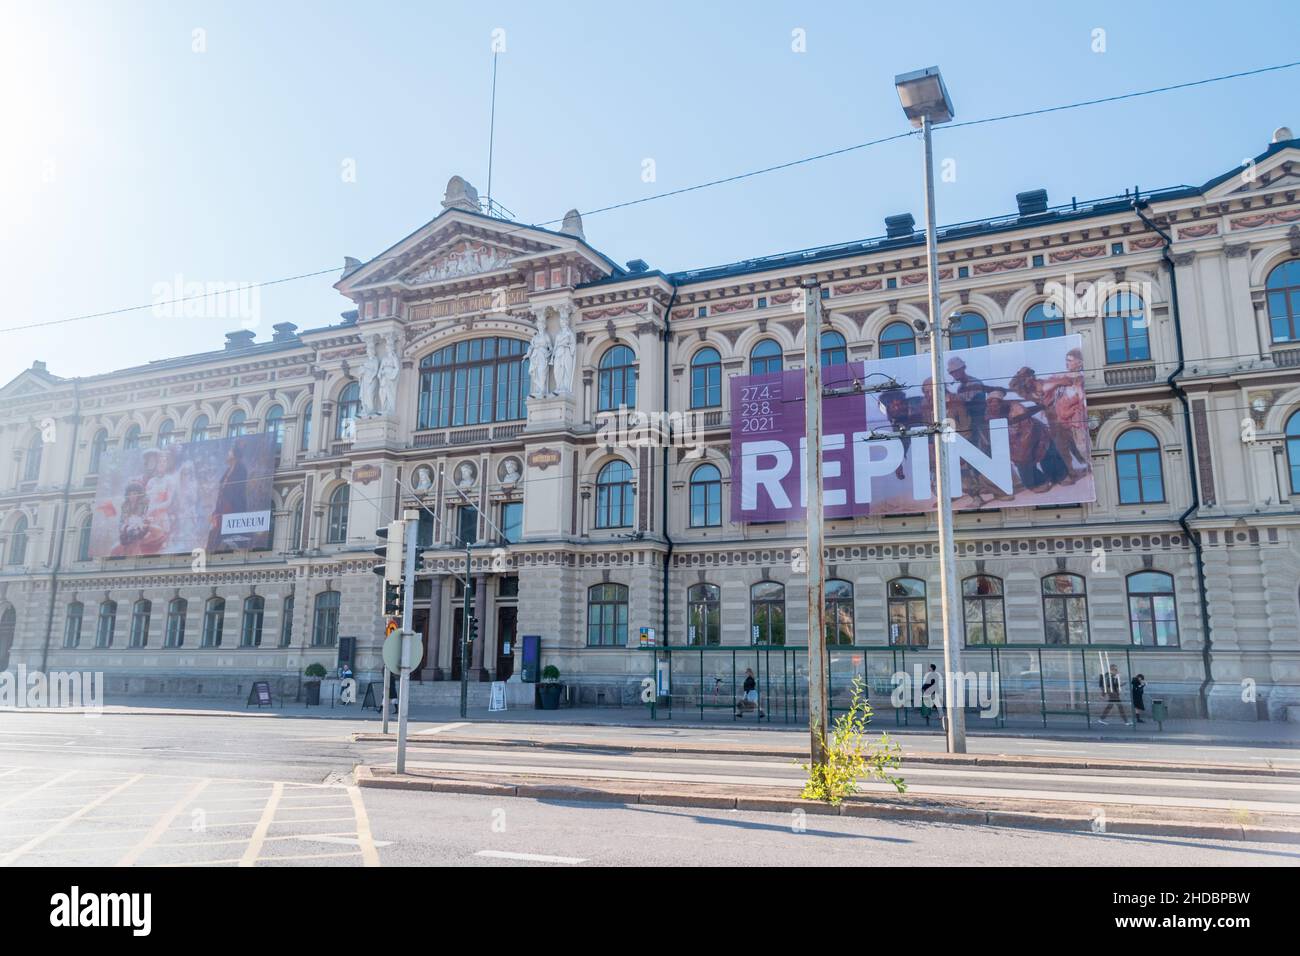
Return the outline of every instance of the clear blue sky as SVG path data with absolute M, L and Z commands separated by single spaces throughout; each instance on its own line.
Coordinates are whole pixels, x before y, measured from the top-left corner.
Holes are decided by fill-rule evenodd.
M 891 81 L 896 73 L 938 63 L 962 120 L 1113 94 L 1297 59 L 1300 4 L 1264 1 L 1240 9 L 1210 2 L 970 3 L 604 3 L 0 2 L 0 117 L 7 139 L 0 153 L 0 274 L 8 301 L 1 327 L 147 303 L 161 281 L 258 281 L 336 266 L 346 254 L 368 259 L 434 216 L 450 174 L 486 187 L 491 30 L 504 29 L 507 49 L 500 59 L 494 194 L 523 221 L 534 222 L 860 142 L 905 128 Z M 1053 202 L 1207 179 L 1264 149 L 1276 125 L 1300 126 L 1300 69 L 1123 103 L 944 133 L 936 138 L 936 157 L 956 159 L 957 181 L 939 184 L 939 221 L 953 222 L 1008 212 L 1017 191 L 1045 186 Z M 587 240 L 619 262 L 638 257 L 661 269 L 681 269 L 881 234 L 886 214 L 921 211 L 918 146 L 910 139 L 726 186 L 586 219 Z M 0 383 L 40 358 L 58 375 L 89 374 L 217 346 L 238 323 L 217 318 L 165 319 L 145 313 L 0 335 Z M 262 290 L 259 340 L 280 320 L 311 327 L 332 323 L 348 304 L 332 290 L 333 274 Z M 806 53 L 790 49 L 795 28 L 806 30 Z M 641 181 L 645 158 L 656 163 L 657 182 Z M 1105 29 L 1105 53 L 1092 52 L 1095 28 Z M 193 52 L 194 29 L 205 30 L 206 52 Z M 356 182 L 342 181 L 346 160 L 356 163 Z

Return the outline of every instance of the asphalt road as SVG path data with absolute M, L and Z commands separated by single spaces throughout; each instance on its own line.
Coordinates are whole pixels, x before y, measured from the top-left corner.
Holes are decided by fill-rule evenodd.
M 628 864 L 661 865 L 899 865 L 932 863 L 1105 865 L 1118 858 L 1150 865 L 1298 864 L 1300 847 L 1122 835 L 1061 833 L 898 821 L 562 802 L 358 789 L 348 779 L 354 764 L 391 759 L 391 745 L 353 743 L 352 730 L 373 729 L 374 724 L 287 718 L 103 715 L 0 714 L 0 865 L 532 865 L 565 866 Z M 783 760 L 704 758 L 707 774 L 793 778 L 798 773 Z M 451 748 L 438 759 L 495 763 L 545 757 L 540 749 Z M 1240 799 L 1233 791 L 1164 781 L 1142 784 L 1165 798 Z M 612 770 L 608 755 L 560 753 L 548 765 Z M 1276 787 L 1249 795 L 1254 800 L 1293 803 L 1295 793 Z M 650 764 L 647 772 L 692 772 L 700 767 Z M 943 785 L 944 777 L 923 778 L 918 771 L 914 785 Z M 985 786 L 989 779 L 964 777 L 966 784 Z M 1033 786 L 1075 786 L 1048 779 Z M 426 732 L 445 725 L 416 725 Z

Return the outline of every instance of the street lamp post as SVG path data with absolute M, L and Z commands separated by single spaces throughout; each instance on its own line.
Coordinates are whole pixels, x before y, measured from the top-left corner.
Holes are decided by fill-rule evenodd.
M 895 83 L 906 117 L 923 132 L 929 326 L 931 350 L 932 408 L 935 425 L 944 432 L 935 434 L 936 460 L 935 479 L 939 544 L 945 684 L 943 698 L 946 715 L 946 742 L 949 753 L 966 753 L 964 709 L 956 691 L 960 685 L 961 652 L 955 631 L 961 619 L 960 594 L 956 575 L 949 447 L 944 355 L 944 330 L 941 326 L 931 128 L 933 124 L 951 121 L 955 113 L 938 68 L 928 68 L 896 76 Z
M 814 279 L 806 279 L 803 284 L 805 312 L 805 359 L 804 378 L 807 491 L 806 513 L 807 539 L 808 700 L 810 729 L 810 765 L 817 766 L 826 763 L 826 740 L 829 729 L 824 587 L 822 429 L 822 388 L 820 350 L 820 334 L 822 322 L 820 287 Z

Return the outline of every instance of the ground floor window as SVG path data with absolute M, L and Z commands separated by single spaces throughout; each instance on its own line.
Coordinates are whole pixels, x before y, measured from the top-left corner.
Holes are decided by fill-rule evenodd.
M 1047 575 L 1042 580 L 1042 589 L 1045 625 L 1044 639 L 1046 644 L 1081 644 L 1089 642 L 1089 624 L 1085 581 L 1081 576 L 1067 573 Z
M 825 613 L 825 633 L 827 645 L 852 645 L 854 641 L 854 602 L 853 587 L 851 583 L 843 580 L 831 579 L 826 582 L 824 595 Z
M 625 646 L 627 642 L 628 612 L 628 588 L 620 584 L 606 583 L 589 588 L 587 624 L 589 646 Z
M 264 599 L 256 594 L 247 598 L 244 603 L 241 627 L 240 647 L 257 647 L 261 646 L 264 614 Z
M 316 599 L 311 642 L 313 646 L 333 646 L 337 644 L 341 598 L 340 591 L 326 591 L 318 595 Z
M 707 646 L 721 644 L 720 617 L 720 588 L 714 584 L 700 583 L 688 588 L 687 644 L 693 646 Z
M 289 647 L 292 640 L 294 607 L 295 601 L 293 596 L 288 596 L 283 600 L 280 627 L 280 647 Z
M 96 633 L 96 648 L 107 648 L 112 646 L 114 636 L 117 605 L 115 601 L 105 601 L 100 604 Z
M 785 590 L 783 585 L 777 582 L 765 581 L 751 586 L 751 642 L 757 645 L 785 645 Z
M 150 600 L 140 599 L 133 605 L 129 646 L 133 648 L 142 648 L 147 646 L 148 635 L 152 605 Z
M 84 612 L 84 605 L 80 602 L 71 602 L 68 607 L 65 621 L 64 648 L 75 648 L 80 646 Z
M 166 627 L 165 646 L 169 648 L 183 647 L 187 609 L 187 600 L 180 598 L 175 598 L 169 603 Z
M 220 647 L 222 642 L 225 611 L 225 599 L 214 597 L 208 600 L 205 606 L 201 646 L 211 648 Z
M 975 575 L 965 579 L 962 583 L 965 641 L 967 645 L 1006 645 L 1005 611 L 1002 579 L 987 575 Z
M 1147 571 L 1130 575 L 1127 579 L 1129 614 L 1132 640 L 1134 644 L 1146 646 L 1179 646 L 1179 637 L 1173 577 L 1161 572 Z
M 892 580 L 888 585 L 888 615 L 891 644 L 918 647 L 928 647 L 928 619 L 926 599 L 926 583 L 919 579 L 905 577 Z

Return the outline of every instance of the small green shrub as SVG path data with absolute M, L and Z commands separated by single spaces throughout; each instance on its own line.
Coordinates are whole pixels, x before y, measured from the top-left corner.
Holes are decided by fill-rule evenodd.
M 561 675 L 557 665 L 549 664 L 542 669 L 542 679 L 546 682 L 555 682 L 559 681 Z
M 320 662 L 313 662 L 307 666 L 304 672 L 305 676 L 309 678 L 321 679 L 327 676 L 326 668 Z
M 903 777 L 892 775 L 889 771 L 901 767 L 901 746 L 882 732 L 878 740 L 869 740 L 866 735 L 873 712 L 864 695 L 864 685 L 861 678 L 854 678 L 850 708 L 836 718 L 828 740 L 822 740 L 826 763 L 801 766 L 809 776 L 801 795 L 804 799 L 819 800 L 836 806 L 846 797 L 857 793 L 861 778 L 874 778 L 892 783 L 900 794 L 907 790 Z

